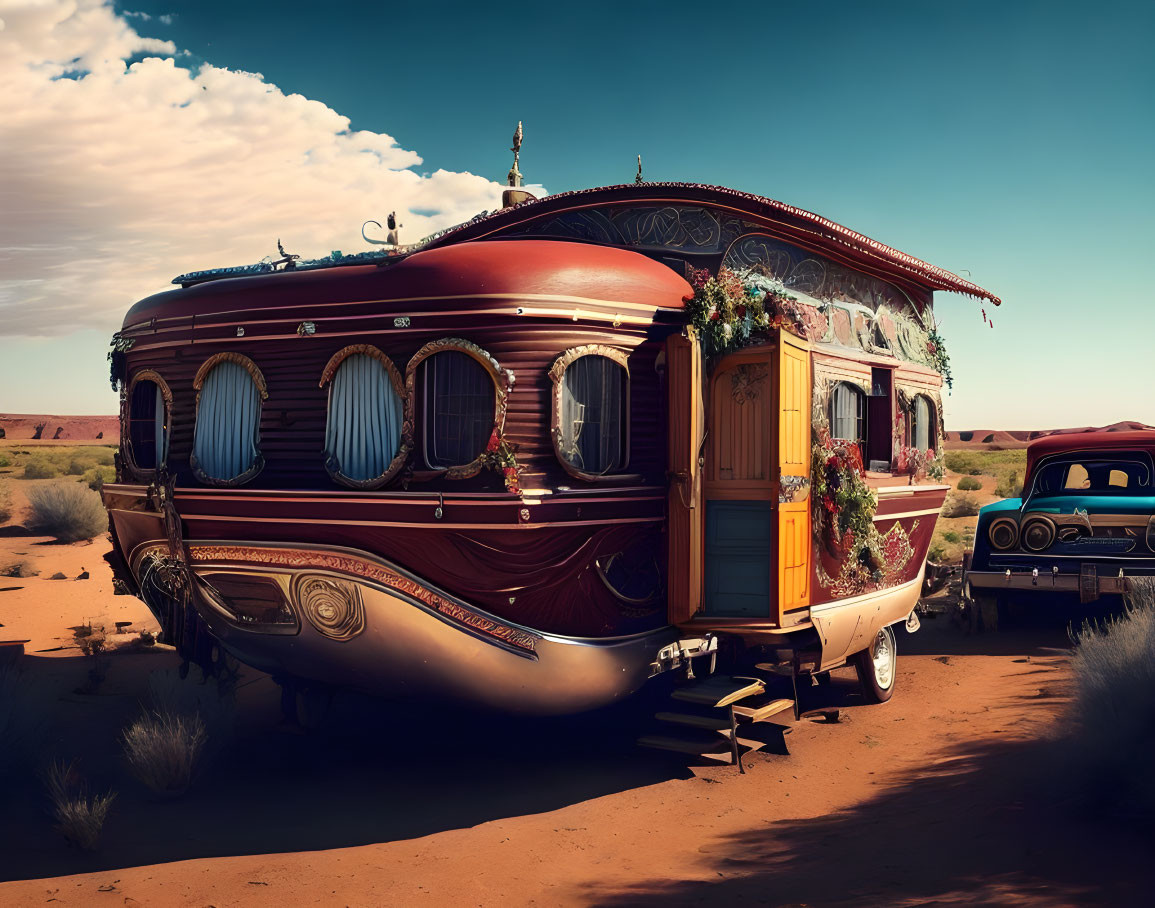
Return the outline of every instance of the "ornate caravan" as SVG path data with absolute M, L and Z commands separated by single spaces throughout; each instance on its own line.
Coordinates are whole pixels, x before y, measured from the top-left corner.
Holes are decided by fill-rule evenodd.
M 184 275 L 177 289 L 138 302 L 114 340 L 113 380 L 123 393 L 123 438 L 118 483 L 105 486 L 118 579 L 151 605 L 180 654 L 211 669 L 226 652 L 289 683 L 338 685 L 398 696 L 439 696 L 533 714 L 575 712 L 617 700 L 699 652 L 733 663 L 781 661 L 806 674 L 858 660 L 877 699 L 890 696 L 894 646 L 889 626 L 907 618 L 916 603 L 933 526 L 947 488 L 936 480 L 945 356 L 930 309 L 934 289 L 999 301 L 980 287 L 800 209 L 727 189 L 687 184 L 639 183 L 535 199 L 515 187 L 505 208 L 413 246 L 341 258 Z

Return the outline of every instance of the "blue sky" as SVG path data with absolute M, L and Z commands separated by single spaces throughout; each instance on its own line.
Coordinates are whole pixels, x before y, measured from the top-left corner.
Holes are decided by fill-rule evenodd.
M 329 131 L 320 106 L 390 140 L 375 153 L 393 181 L 382 183 L 349 156 L 348 202 L 348 234 L 301 233 L 304 251 L 355 250 L 358 223 L 402 204 L 427 216 L 411 221 L 436 227 L 489 205 L 482 202 L 509 168 L 508 138 L 520 118 L 526 131 L 521 170 L 551 192 L 631 180 L 639 151 L 647 179 L 714 182 L 799 205 L 975 281 L 1005 299 L 986 327 L 975 300 L 939 294 L 936 308 L 951 355 L 956 389 L 945 401 L 948 428 L 1036 428 L 1137 419 L 1155 424 L 1155 342 L 1144 272 L 1155 236 L 1155 11 L 1142 3 L 827 3 L 333 4 L 270 2 L 180 4 L 137 0 L 87 30 L 123 23 L 154 43 L 140 50 L 119 42 L 129 61 L 171 56 L 177 68 L 257 72 L 280 92 L 276 115 L 248 114 L 240 92 L 211 113 L 212 134 L 232 139 L 200 147 L 208 130 L 187 130 L 148 156 L 154 162 L 174 143 L 193 150 L 148 181 L 160 187 L 177 168 L 211 183 L 217 166 L 225 186 L 250 127 L 254 133 L 289 131 L 294 93 L 319 103 L 308 115 Z M 0 338 L 0 411 L 113 412 L 102 359 L 116 311 L 160 287 L 150 267 L 102 276 L 100 314 L 45 301 L 21 308 L 21 284 L 0 293 L 27 335 Z M 270 192 L 312 200 L 289 168 L 277 182 L 243 202 L 285 219 L 284 228 L 237 220 L 227 202 L 189 207 L 197 186 L 175 183 L 163 212 L 142 216 L 143 200 L 126 216 L 115 188 L 92 194 L 80 186 L 85 217 L 126 218 L 122 251 L 176 275 L 192 250 L 204 250 L 192 268 L 256 260 L 253 231 L 288 232 L 312 216 Z M 102 91 L 132 93 L 133 127 L 100 138 L 101 152 L 131 161 L 145 132 L 164 138 L 163 126 L 150 129 L 151 107 L 172 106 L 173 77 L 154 66 L 153 81 L 108 79 Z M 73 231 L 66 193 L 53 210 L 65 228 L 52 234 L 85 249 L 101 223 Z M 45 186 L 76 172 L 67 159 L 37 150 Z M 334 146 L 324 184 L 338 183 L 349 148 Z M 180 238 L 166 260 L 148 244 L 167 229 Z M 193 101 L 240 90 L 234 82 L 205 84 Z M 261 173 L 287 166 L 271 140 Z M 33 48 L 46 61 L 64 41 Z M 29 310 L 46 311 L 46 325 L 29 321 Z M 29 161 L 0 175 L 26 174 Z M 64 290 L 83 294 L 80 277 Z

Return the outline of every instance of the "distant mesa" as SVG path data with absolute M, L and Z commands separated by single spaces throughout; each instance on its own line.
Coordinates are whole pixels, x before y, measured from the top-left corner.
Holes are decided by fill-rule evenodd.
M 19 441 L 35 441 L 42 444 L 99 444 L 106 438 L 114 440 L 119 437 L 118 419 L 115 415 L 95 416 L 72 416 L 48 414 L 18 414 L 0 413 L 0 437 L 9 443 Z
M 1125 421 L 1102 427 L 1083 427 L 1025 431 L 1009 430 L 969 430 L 949 431 L 945 433 L 947 447 L 954 449 L 980 449 L 989 448 L 1004 449 L 1023 448 L 1036 439 L 1056 434 L 1075 434 L 1101 431 L 1112 432 L 1122 432 L 1155 429 L 1155 427 L 1136 421 Z

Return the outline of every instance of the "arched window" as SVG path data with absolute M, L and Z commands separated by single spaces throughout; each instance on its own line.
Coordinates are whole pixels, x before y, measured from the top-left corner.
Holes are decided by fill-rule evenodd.
M 911 446 L 922 451 L 926 451 L 934 447 L 936 442 L 934 427 L 934 407 L 927 397 L 918 394 L 913 400 L 910 410 L 911 427 L 910 432 Z
M 628 464 L 629 378 L 626 352 L 609 347 L 594 345 L 569 349 L 553 365 L 549 374 L 554 383 L 553 428 L 555 451 L 567 471 L 579 478 L 590 479 L 622 472 Z
M 836 439 L 858 443 L 863 443 L 866 439 L 865 427 L 866 397 L 862 389 L 842 381 L 834 387 L 831 399 L 831 436 Z
M 387 481 L 403 464 L 407 450 L 402 444 L 403 388 L 401 377 L 388 357 L 375 347 L 367 345 L 352 345 L 340 350 L 331 358 L 322 375 L 320 387 L 330 383 L 325 442 L 326 469 L 335 481 L 356 488 L 376 487 Z
M 210 357 L 201 367 L 194 381 L 194 387 L 197 391 L 197 410 L 193 451 L 190 462 L 195 475 L 203 482 L 213 485 L 237 485 L 252 479 L 264 465 L 259 446 L 261 403 L 268 395 L 264 378 L 256 364 L 249 358 L 237 353 L 221 353 Z
M 426 344 L 410 359 L 406 374 L 406 430 L 411 432 L 420 426 L 422 456 L 427 468 L 444 471 L 449 478 L 464 478 L 475 475 L 481 470 L 485 452 L 493 432 L 503 427 L 508 392 L 513 382 L 513 375 L 505 370 L 485 351 L 470 342 L 457 338 L 447 338 Z M 414 440 L 408 436 L 404 443 L 413 448 Z
M 128 415 L 127 423 L 128 461 L 131 467 L 139 473 L 153 472 L 165 464 L 167 455 L 172 394 L 167 384 L 159 374 L 150 370 L 142 370 L 132 378 L 127 393 Z

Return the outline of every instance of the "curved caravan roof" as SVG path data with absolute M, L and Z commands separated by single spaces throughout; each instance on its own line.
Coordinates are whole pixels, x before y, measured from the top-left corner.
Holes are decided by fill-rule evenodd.
M 514 308 L 528 304 L 564 311 L 617 311 L 626 303 L 649 321 L 657 309 L 680 309 L 693 292 L 685 280 L 665 265 L 626 250 L 551 240 L 527 240 L 514 243 L 484 241 L 456 244 L 383 259 L 376 264 L 303 271 L 289 271 L 213 280 L 153 295 L 134 305 L 124 319 L 124 330 L 155 320 L 240 312 L 252 315 L 266 311 L 270 317 L 285 317 L 294 306 L 308 306 L 309 317 L 377 303 L 377 310 L 409 311 L 416 302 L 460 299 L 464 308 L 487 303 Z

